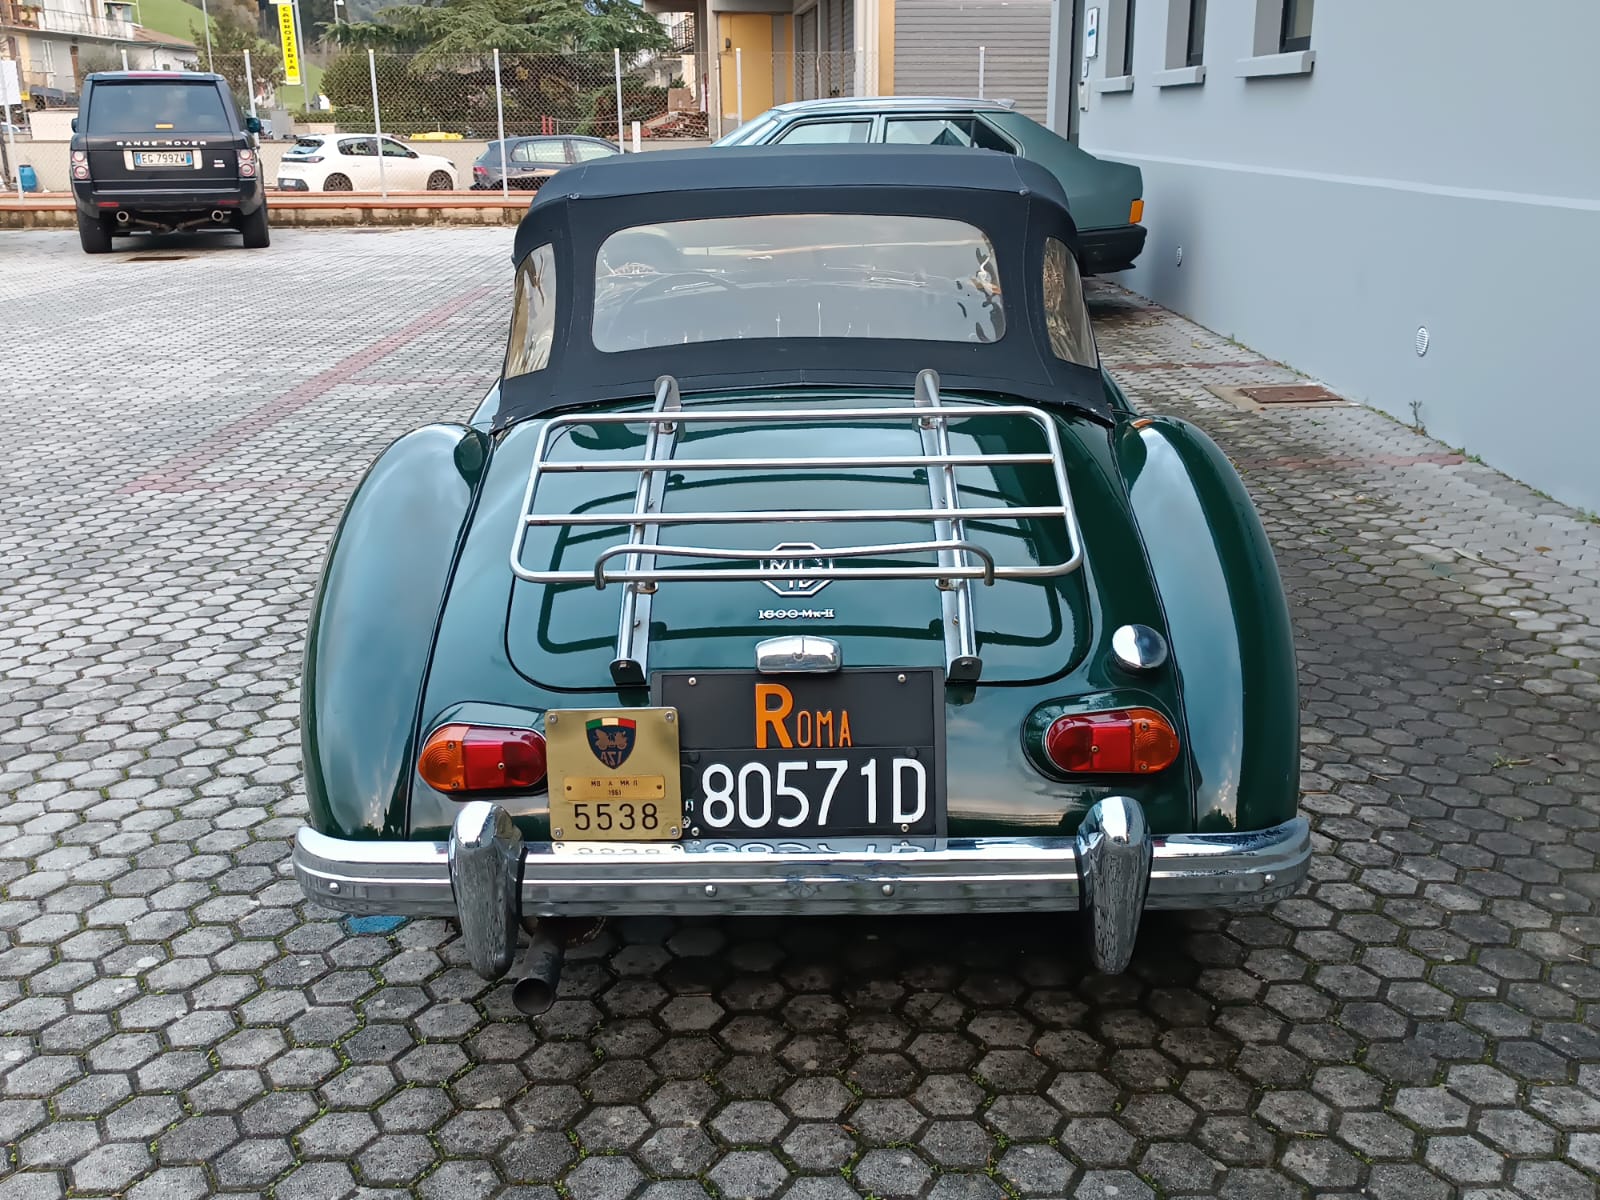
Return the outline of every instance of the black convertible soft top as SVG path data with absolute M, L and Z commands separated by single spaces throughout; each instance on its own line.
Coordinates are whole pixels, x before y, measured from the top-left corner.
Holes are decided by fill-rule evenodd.
M 910 388 L 917 370 L 934 368 L 946 390 L 988 393 L 1065 406 L 1109 421 L 1110 413 L 1098 371 L 1058 359 L 1051 351 L 1043 310 L 1044 241 L 1053 236 L 1075 250 L 1077 238 L 1061 185 L 1044 167 L 1016 156 L 968 148 L 853 146 L 745 147 L 622 155 L 566 168 L 543 185 L 518 227 L 513 250 L 517 265 L 536 247 L 551 244 L 556 274 L 556 327 L 547 368 L 502 380 L 495 427 L 574 405 L 652 395 L 658 376 L 674 375 L 685 392 L 802 384 Z M 1005 335 L 990 343 L 851 338 L 749 338 L 601 352 L 592 338 L 596 256 L 606 237 L 624 228 L 672 221 L 777 213 L 854 213 L 953 218 L 977 227 L 993 244 L 1005 300 Z

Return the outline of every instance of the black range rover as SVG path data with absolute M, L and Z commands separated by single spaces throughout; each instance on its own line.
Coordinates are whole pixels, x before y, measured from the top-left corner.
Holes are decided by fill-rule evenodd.
M 223 228 L 241 231 L 246 248 L 269 245 L 268 215 L 254 135 L 261 129 L 256 117 L 242 117 L 226 81 L 216 74 L 165 72 L 109 72 L 91 74 L 85 79 L 79 116 L 74 122 L 70 165 L 81 243 L 88 254 L 109 251 L 113 234 Z

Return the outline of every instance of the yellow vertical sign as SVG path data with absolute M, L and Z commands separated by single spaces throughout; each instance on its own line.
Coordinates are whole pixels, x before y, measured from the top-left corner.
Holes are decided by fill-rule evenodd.
M 283 2 L 277 4 L 278 11 L 285 85 L 297 85 L 301 83 L 300 69 L 297 50 L 297 40 L 293 7 L 291 3 Z

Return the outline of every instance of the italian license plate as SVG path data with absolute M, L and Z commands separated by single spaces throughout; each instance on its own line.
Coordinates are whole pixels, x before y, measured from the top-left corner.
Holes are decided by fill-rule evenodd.
M 683 768 L 683 812 L 690 838 L 783 840 L 824 836 L 943 834 L 945 823 L 943 688 L 941 672 L 931 670 L 857 669 L 822 675 L 762 675 L 744 672 L 660 673 L 654 678 L 655 702 L 678 710 Z
M 188 167 L 193 165 L 193 151 L 169 151 L 163 152 L 135 151 L 134 156 L 134 164 L 138 167 Z
M 674 841 L 682 837 L 684 822 L 677 716 L 670 708 L 622 708 L 594 710 L 552 710 L 546 713 L 546 738 L 552 839 L 558 841 Z

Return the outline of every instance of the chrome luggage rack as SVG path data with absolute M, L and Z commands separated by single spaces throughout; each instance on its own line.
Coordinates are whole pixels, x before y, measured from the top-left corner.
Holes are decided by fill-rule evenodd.
M 913 407 L 821 407 L 684 409 L 674 377 L 659 377 L 652 410 L 626 413 L 572 413 L 553 416 L 540 431 L 509 559 L 516 577 L 535 584 L 624 584 L 612 677 L 619 687 L 646 684 L 651 597 L 662 583 L 764 580 L 763 563 L 773 551 L 685 545 L 663 539 L 663 531 L 682 525 L 786 525 L 798 522 L 918 521 L 932 524 L 931 539 L 899 543 L 826 547 L 827 566 L 785 566 L 784 578 L 797 580 L 928 579 L 941 590 L 947 681 L 974 682 L 982 674 L 973 611 L 972 580 L 1033 579 L 1066 575 L 1082 565 L 1082 546 L 1055 421 L 1030 405 L 943 404 L 936 372 L 924 369 L 916 375 Z M 669 472 L 832 471 L 857 468 L 902 468 L 927 472 L 929 503 L 926 508 L 804 509 L 746 509 L 727 511 L 662 511 Z M 686 424 L 799 425 L 853 422 L 914 422 L 922 441 L 922 455 L 864 453 L 851 456 L 675 459 L 674 455 Z M 964 507 L 956 479 L 957 467 L 1049 465 L 1056 486 L 1055 504 Z M 558 473 L 611 473 L 637 476 L 633 512 L 540 513 L 535 509 L 541 477 Z M 1060 562 L 997 563 L 990 551 L 966 538 L 966 521 L 1061 520 L 1070 553 Z M 588 570 L 538 570 L 523 562 L 530 528 L 566 529 L 628 525 L 629 540 L 605 547 Z M 951 453 L 949 420 L 980 416 L 1028 420 L 1043 431 L 1046 453 Z M 644 453 L 637 460 L 551 460 L 548 453 L 567 430 L 606 425 L 645 426 Z M 936 563 L 849 565 L 853 560 L 890 558 L 935 553 Z M 656 560 L 678 558 L 721 560 L 732 565 L 668 567 Z

